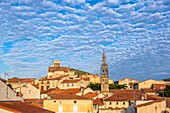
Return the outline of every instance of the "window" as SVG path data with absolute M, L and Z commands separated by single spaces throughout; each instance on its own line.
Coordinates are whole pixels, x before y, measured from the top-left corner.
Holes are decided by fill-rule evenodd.
M 45 90 L 44 89 L 43 85 L 42 87 L 41 85 L 41 91 Z
M 68 82 L 67 87 L 69 87 L 69 83 Z
M 43 102 L 39 102 L 39 104 L 43 104 Z
M 56 103 L 56 101 L 53 102 Z
M 51 82 L 47 81 L 47 85 L 48 84 Z
M 112 105 L 112 102 L 108 103 L 111 105 Z
M 125 102 L 123 102 L 123 105 L 125 105 Z
M 47 90 L 48 90 L 50 86 L 47 86 Z
M 115 104 L 118 105 L 118 102 Z
M 72 83 L 72 87 L 74 87 L 74 83 Z
M 31 92 L 31 90 L 29 90 L 29 95 Z
M 75 100 L 74 103 L 77 103 Z

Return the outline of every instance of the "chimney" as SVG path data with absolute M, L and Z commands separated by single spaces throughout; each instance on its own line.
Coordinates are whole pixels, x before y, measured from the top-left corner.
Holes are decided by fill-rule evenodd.
M 84 87 L 82 85 L 80 88 L 81 94 L 82 97 L 84 94 Z

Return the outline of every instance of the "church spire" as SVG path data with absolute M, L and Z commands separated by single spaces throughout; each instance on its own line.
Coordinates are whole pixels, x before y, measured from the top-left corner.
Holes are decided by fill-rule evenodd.
M 104 49 L 103 50 L 102 61 L 102 65 L 104 63 L 106 63 L 106 57 Z
M 108 66 L 106 62 L 106 57 L 104 49 L 103 49 L 102 62 L 100 71 L 102 76 L 104 74 L 108 75 Z
M 100 70 L 101 76 L 101 92 L 109 92 L 109 88 L 108 79 L 109 81 L 108 72 L 108 64 L 106 62 L 106 57 L 104 49 L 103 48 L 102 62 Z

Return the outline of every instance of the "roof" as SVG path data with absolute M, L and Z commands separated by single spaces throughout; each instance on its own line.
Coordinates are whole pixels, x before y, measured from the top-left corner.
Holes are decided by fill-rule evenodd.
M 76 83 L 80 81 L 82 79 L 73 79 L 69 80 L 65 80 L 61 83 Z
M 65 93 L 62 93 L 54 95 L 51 96 L 51 99 L 70 99 L 68 100 L 72 99 L 85 100 L 93 100 L 91 99 L 86 97 L 75 95 L 76 94 L 67 93 L 63 92 Z
M 53 94 L 58 94 L 64 91 L 64 89 L 52 88 L 53 89 L 49 89 L 45 91 L 42 91 L 41 94 L 50 94 L 48 95 Z
M 170 98 L 166 98 L 166 103 L 167 107 L 169 107 L 170 109 Z
M 137 105 L 136 108 L 137 108 L 150 105 L 154 103 L 156 103 L 164 101 L 165 100 L 153 100 L 153 101 L 142 104 Z
M 43 108 L 43 100 L 45 99 L 26 99 L 23 101 L 27 104 L 33 105 L 38 107 Z
M 121 101 L 136 100 L 141 100 L 142 92 L 141 94 L 140 90 L 114 90 L 113 93 L 113 95 L 105 99 L 104 101 Z
M 160 100 L 165 98 L 155 95 L 147 95 L 147 100 Z
M 91 79 L 89 78 L 80 78 L 83 79 L 85 81 L 89 81 Z
M 166 85 L 164 84 L 153 84 L 152 83 L 153 89 L 162 90 L 166 89 Z
M 68 72 L 69 70 L 69 68 L 67 67 L 49 67 L 48 70 L 48 72 L 61 71 Z
M 97 96 L 97 92 L 93 92 L 95 93 L 91 92 L 84 95 L 84 97 L 86 97 L 93 98 Z
M 104 105 L 103 100 L 102 98 L 96 98 L 93 102 L 93 104 L 102 105 Z
M 41 78 L 40 81 L 53 80 L 61 80 L 63 78 L 69 76 L 67 75 L 63 75 L 58 77 L 52 78 Z
M 17 82 L 26 83 L 31 83 L 35 81 L 37 79 L 33 78 L 9 78 L 8 81 L 8 83 L 19 83 Z
M 23 102 L 0 102 L 0 109 L 2 109 L 16 113 L 34 113 L 32 112 L 37 113 L 54 113 L 54 112 L 40 108 L 35 106 L 29 105 Z
M 160 91 L 160 90 L 148 88 L 142 88 L 141 90 L 147 93 L 155 93 L 159 91 Z
M 55 89 L 50 89 L 46 91 L 42 91 L 41 94 L 50 94 L 48 95 L 53 94 L 57 94 L 65 92 L 64 93 L 76 94 L 80 92 L 82 90 L 79 88 L 73 88 L 65 89 L 61 89 L 53 88 Z M 87 86 L 85 89 L 84 87 L 84 90 L 88 88 Z

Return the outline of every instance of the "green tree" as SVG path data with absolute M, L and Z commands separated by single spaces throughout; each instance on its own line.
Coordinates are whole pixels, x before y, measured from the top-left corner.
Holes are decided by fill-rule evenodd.
M 160 92 L 159 91 L 159 96 L 166 97 L 170 97 L 170 85 L 167 85 L 165 90 L 164 90 Z
M 89 87 L 93 90 L 101 90 L 101 84 L 99 83 L 91 83 L 87 86 Z
M 109 89 L 126 89 L 128 87 L 126 85 L 122 85 L 114 84 L 109 84 Z

